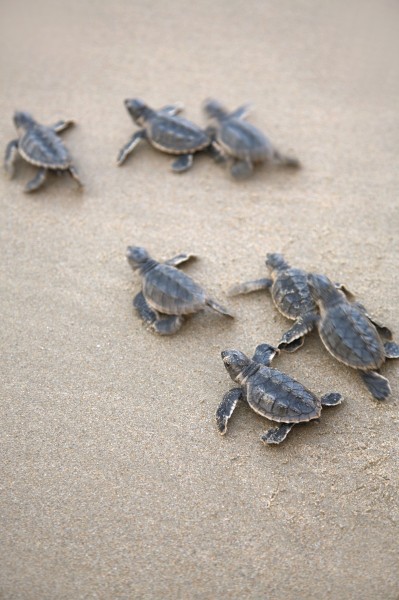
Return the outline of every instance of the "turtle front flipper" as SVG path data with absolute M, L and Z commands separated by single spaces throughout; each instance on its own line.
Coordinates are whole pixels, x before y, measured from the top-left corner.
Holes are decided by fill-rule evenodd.
M 270 366 L 271 363 L 275 355 L 279 353 L 279 349 L 272 346 L 268 344 L 261 344 L 256 347 L 252 360 L 256 363 L 266 366 Z
M 245 400 L 243 392 L 241 388 L 233 388 L 223 396 L 223 399 L 218 408 L 216 412 L 216 421 L 219 432 L 222 436 L 226 433 L 227 429 L 227 424 L 239 400 Z
M 397 343 L 393 342 L 385 342 L 384 347 L 385 357 L 391 359 L 398 359 L 399 357 L 399 346 Z
M 374 325 L 378 332 L 380 336 L 388 340 L 392 340 L 393 334 L 391 330 L 369 314 L 367 310 L 363 304 L 359 302 L 355 302 L 351 303 L 363 312 L 370 322 Z M 347 295 L 346 287 L 344 291 Z M 344 286 L 341 286 L 341 291 Z
M 61 120 L 49 127 L 56 133 L 59 133 L 74 125 L 76 123 L 72 120 Z
M 278 348 L 287 352 L 293 352 L 299 349 L 303 344 L 305 335 L 314 329 L 318 316 L 315 314 L 307 314 L 303 317 L 298 318 L 294 325 L 283 335 L 278 345 Z
M 294 426 L 294 423 L 283 423 L 278 427 L 272 428 L 267 431 L 261 436 L 261 440 L 266 444 L 279 444 L 285 440 L 288 434 Z
M 182 253 L 178 255 L 167 260 L 162 264 L 165 264 L 171 266 L 176 267 L 181 264 L 190 260 L 196 258 L 193 254 Z
M 24 189 L 25 192 L 28 193 L 35 191 L 42 186 L 47 176 L 48 172 L 46 168 L 40 168 L 37 173 L 35 177 L 27 183 Z
M 375 399 L 380 400 L 384 400 L 390 395 L 391 391 L 390 385 L 387 379 L 378 373 L 374 371 L 364 371 L 359 373 L 361 377 L 368 389 Z
M 18 153 L 18 139 L 14 139 L 7 144 L 5 152 L 4 167 L 10 179 L 14 176 L 15 168 L 15 161 L 17 157 Z
M 117 158 L 117 162 L 118 166 L 122 165 L 125 160 L 126 160 L 127 156 L 131 153 L 141 140 L 146 139 L 146 133 L 144 129 L 135 132 L 132 136 L 128 142 L 120 151 Z
M 187 171 L 192 166 L 193 162 L 193 155 L 191 154 L 184 154 L 180 156 L 172 163 L 172 168 L 173 172 L 177 173 L 181 173 Z
M 322 396 L 321 398 L 321 402 L 322 406 L 335 406 L 341 404 L 343 400 L 343 398 L 341 394 L 336 392 L 331 392 L 333 393 L 328 393 Z
M 217 312 L 223 315 L 227 316 L 234 319 L 234 315 L 226 308 L 211 298 L 207 298 L 206 300 L 206 304 L 211 308 Z
M 158 110 L 158 114 L 169 116 L 173 116 L 177 115 L 183 111 L 184 109 L 184 104 L 181 102 L 176 102 L 175 104 L 167 105 Z
M 230 296 L 235 296 L 250 293 L 256 291 L 270 289 L 273 283 L 272 279 L 266 278 L 249 281 L 233 286 L 228 290 L 227 295 Z
M 244 179 L 248 177 L 252 174 L 253 170 L 253 166 L 250 160 L 236 160 L 230 170 L 232 176 L 237 179 Z
M 248 103 L 239 107 L 228 115 L 228 118 L 245 119 L 249 114 L 251 110 L 251 104 Z

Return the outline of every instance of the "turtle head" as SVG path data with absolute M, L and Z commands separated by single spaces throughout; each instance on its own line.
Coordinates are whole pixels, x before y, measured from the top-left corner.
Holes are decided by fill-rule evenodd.
M 311 294 L 314 300 L 317 304 L 322 306 L 334 304 L 334 303 L 343 299 L 344 295 L 325 275 L 310 273 L 308 276 L 308 283 Z
M 210 99 L 205 100 L 203 104 L 203 108 L 205 112 L 209 118 L 218 120 L 222 119 L 227 116 L 227 112 L 224 108 L 217 100 L 208 98 Z
M 124 102 L 126 108 L 136 124 L 142 126 L 148 118 L 152 115 L 153 111 L 141 100 L 136 98 L 137 99 L 126 99 Z
M 238 383 L 241 383 L 243 376 L 243 371 L 251 364 L 251 360 L 243 353 L 237 350 L 223 350 L 221 354 L 224 365 L 229 374 L 232 379 Z
M 16 111 L 13 118 L 15 126 L 19 131 L 25 131 L 31 127 L 35 122 L 33 118 L 29 113 L 22 111 Z
M 129 263 L 133 270 L 141 269 L 150 259 L 150 256 L 146 250 L 142 247 L 129 246 L 126 253 L 126 257 Z
M 265 260 L 266 266 L 271 270 L 269 271 L 281 270 L 289 268 L 288 264 L 284 259 L 282 255 L 283 254 L 275 253 L 268 253 L 266 256 L 266 262 Z

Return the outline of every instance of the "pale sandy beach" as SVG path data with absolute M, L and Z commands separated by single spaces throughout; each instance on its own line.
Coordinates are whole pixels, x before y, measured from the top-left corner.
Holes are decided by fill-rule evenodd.
M 391 360 L 382 367 L 392 386 L 392 396 L 381 404 L 371 398 L 356 372 L 333 360 L 314 332 L 299 352 L 278 357 L 275 364 L 320 395 L 337 389 L 345 396 L 343 405 L 323 411 L 320 422 L 296 427 L 281 446 L 265 447 L 259 437 L 271 424 L 242 405 L 236 409 L 226 437 L 218 435 L 213 415 L 223 395 L 233 384 L 222 364 L 220 351 L 232 347 L 251 354 L 259 342 L 276 343 L 290 323 L 276 311 L 266 292 L 230 300 L 225 292 L 235 282 L 266 276 L 265 252 L 282 252 L 291 263 L 343 282 L 399 337 L 398 238 L 399 143 L 397 7 L 388 2 L 247 1 L 139 2 L 129 0 L 32 4 L 20 0 L 1 3 L 0 32 L 1 146 L 16 136 L 11 116 L 16 109 L 28 110 L 43 124 L 73 117 L 77 125 L 62 135 L 86 185 L 82 192 L 69 176 L 52 177 L 34 196 L 22 192 L 34 169 L 19 160 L 15 180 L 0 176 L 1 232 L 2 395 L 1 406 L 0 597 L 5 600 L 192 600 L 320 600 L 399 600 L 398 431 L 399 363 Z M 232 109 L 248 101 L 254 105 L 248 120 L 266 132 L 281 151 L 297 156 L 304 166 L 300 171 L 259 168 L 248 181 L 236 182 L 207 156 L 196 156 L 192 170 L 179 176 L 170 171 L 171 158 L 142 143 L 121 168 L 116 166 L 116 154 L 136 128 L 122 102 L 127 97 L 141 97 L 156 107 L 182 100 L 186 117 L 205 126 L 201 103 L 212 95 Z M 146 329 L 133 311 L 132 300 L 141 287 L 124 256 L 129 244 L 145 246 L 159 261 L 181 252 L 193 252 L 199 259 L 182 268 L 237 314 L 234 322 L 210 311 L 194 315 L 175 337 L 161 338 Z

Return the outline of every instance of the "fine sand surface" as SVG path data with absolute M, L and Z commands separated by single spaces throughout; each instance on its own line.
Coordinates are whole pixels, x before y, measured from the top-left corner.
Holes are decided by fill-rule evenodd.
M 342 406 L 323 411 L 321 422 L 296 427 L 281 447 L 264 447 L 259 438 L 271 423 L 240 405 L 224 438 L 217 433 L 213 413 L 225 392 L 233 385 L 220 359 L 220 350 L 233 347 L 250 354 L 258 342 L 276 343 L 290 323 L 275 310 L 267 293 L 228 300 L 225 290 L 236 281 L 265 276 L 265 252 L 282 252 L 291 263 L 343 282 L 399 337 L 398 240 L 399 140 L 397 7 L 388 2 L 357 2 L 200 0 L 196 3 L 129 0 L 37 3 L 2 1 L 0 21 L 1 146 L 16 136 L 11 117 L 15 108 L 29 110 L 43 123 L 74 117 L 77 125 L 63 135 L 86 185 L 82 193 L 68 176 L 52 177 L 41 191 L 29 197 L 22 189 L 35 170 L 19 161 L 15 180 L 0 176 L 2 360 L 1 428 L 0 597 L 5 600 L 152 599 L 316 599 L 395 600 L 399 599 L 398 418 L 398 364 L 392 361 L 382 367 L 392 386 L 392 397 L 382 404 L 372 400 L 356 373 L 331 359 L 314 333 L 297 354 L 279 356 L 274 363 L 319 394 L 337 389 L 346 397 Z M 249 120 L 267 132 L 280 149 L 301 158 L 303 170 L 259 169 L 250 180 L 237 183 L 207 156 L 197 156 L 192 170 L 179 177 L 170 171 L 171 158 L 142 143 L 122 168 L 115 165 L 116 154 L 136 128 L 123 106 L 124 98 L 138 96 L 157 107 L 177 100 L 185 103 L 187 117 L 205 125 L 200 103 L 212 95 L 232 109 L 249 100 L 255 106 Z M 124 259 L 128 244 L 143 245 L 159 260 L 186 250 L 199 258 L 183 268 L 237 314 L 234 322 L 210 311 L 192 317 L 175 337 L 161 338 L 147 330 L 133 312 L 132 301 L 140 282 Z

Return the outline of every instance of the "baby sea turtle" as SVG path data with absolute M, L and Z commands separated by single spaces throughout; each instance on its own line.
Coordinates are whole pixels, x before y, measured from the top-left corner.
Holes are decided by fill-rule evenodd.
M 312 296 L 308 282 L 308 272 L 298 268 L 291 267 L 280 253 L 268 253 L 265 261 L 272 277 L 249 281 L 234 286 L 228 291 L 229 296 L 234 296 L 260 290 L 270 290 L 272 299 L 278 311 L 286 317 L 295 321 L 294 325 L 283 335 L 278 345 L 279 349 L 289 352 L 293 352 L 300 348 L 304 342 L 305 335 L 313 329 L 318 319 L 318 312 L 317 305 Z M 391 331 L 366 313 L 368 317 L 379 330 L 381 334 L 388 338 L 392 337 Z M 336 287 L 344 292 L 348 297 L 353 299 L 353 295 L 343 284 L 335 283 Z
M 141 140 L 146 140 L 157 149 L 166 153 L 179 156 L 172 164 L 172 170 L 177 173 L 184 172 L 192 166 L 194 153 L 202 150 L 210 146 L 211 140 L 207 133 L 194 123 L 183 118 L 176 116 L 184 107 L 180 104 L 168 105 L 159 110 L 153 110 L 140 99 L 125 99 L 125 105 L 134 122 L 142 128 L 135 132 L 127 144 L 120 151 L 116 162 L 120 166 Z
M 216 126 L 208 128 L 208 132 L 215 140 L 222 153 L 233 158 L 234 162 L 231 168 L 231 174 L 237 178 L 248 177 L 252 172 L 254 164 L 266 162 L 280 164 L 288 167 L 299 168 L 300 164 L 296 158 L 284 156 L 275 148 L 267 137 L 258 129 L 244 120 L 249 112 L 249 105 L 244 105 L 229 113 L 217 100 L 209 99 L 204 102 L 204 109 L 208 117 L 212 119 Z
M 24 192 L 36 191 L 44 182 L 50 169 L 57 172 L 68 171 L 73 178 L 82 186 L 78 174 L 67 149 L 57 134 L 74 124 L 73 121 L 61 120 L 51 126 L 40 125 L 28 112 L 15 112 L 14 117 L 14 122 L 19 134 L 19 138 L 10 141 L 6 147 L 4 165 L 6 170 L 11 178 L 14 174 L 14 163 L 18 154 L 29 163 L 39 167 L 37 174 L 25 187 Z
M 359 371 L 364 382 L 371 393 L 377 400 L 385 400 L 391 393 L 389 382 L 378 371 L 387 358 L 399 358 L 399 345 L 391 341 L 383 342 L 379 331 L 360 303 L 353 302 L 324 275 L 310 274 L 308 278 L 310 289 L 314 300 L 317 304 L 320 312 L 320 316 L 317 323 L 319 333 L 322 341 L 327 350 L 339 361 Z M 387 328 L 383 328 L 387 332 L 391 333 Z
M 268 344 L 262 344 L 257 346 L 252 360 L 243 353 L 236 350 L 225 350 L 221 354 L 225 366 L 230 376 L 239 386 L 226 393 L 216 412 L 216 419 L 219 432 L 224 435 L 227 429 L 227 424 L 239 400 L 246 401 L 255 412 L 273 421 L 281 423 L 279 427 L 270 429 L 260 437 L 263 442 L 269 444 L 278 444 L 282 442 L 295 424 L 319 418 L 322 406 L 334 406 L 342 403 L 342 396 L 338 393 L 331 393 L 324 395 L 320 399 L 301 384 L 286 374 L 270 366 L 272 360 L 279 350 Z
M 294 325 L 283 335 L 277 347 L 292 352 L 303 346 L 305 335 L 313 329 L 318 317 L 317 306 L 310 292 L 308 281 L 308 273 L 301 269 L 291 267 L 280 253 L 267 253 L 265 262 L 270 272 L 271 277 L 245 282 L 232 287 L 227 294 L 231 296 L 248 293 L 259 290 L 270 290 L 272 299 L 278 311 L 286 317 L 295 321 Z
M 169 335 L 177 332 L 183 324 L 185 316 L 199 311 L 208 306 L 214 310 L 228 317 L 234 317 L 229 311 L 207 295 L 203 289 L 190 277 L 176 268 L 180 264 L 190 259 L 192 255 L 180 254 L 162 263 L 152 259 L 144 248 L 129 246 L 127 250 L 127 259 L 133 270 L 139 270 L 142 280 L 142 291 L 138 293 L 134 299 L 133 304 L 143 321 L 149 325 L 158 333 L 162 335 Z

